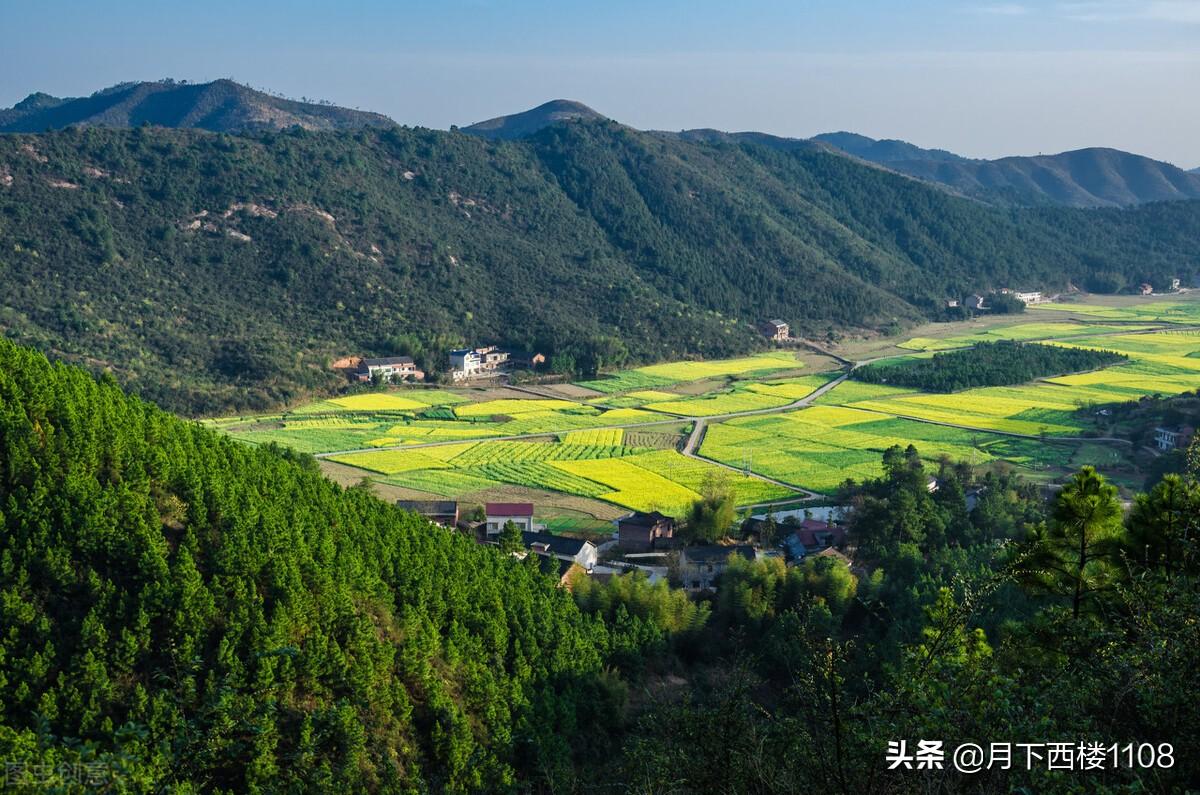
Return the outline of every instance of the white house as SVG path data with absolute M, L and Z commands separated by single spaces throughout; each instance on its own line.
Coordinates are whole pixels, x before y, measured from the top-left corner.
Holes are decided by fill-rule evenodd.
M 534 507 L 532 503 L 496 503 L 486 503 L 485 507 L 486 517 L 486 532 L 488 536 L 498 535 L 510 520 L 521 532 L 531 532 L 536 529 L 533 523 L 533 517 Z
M 495 346 L 489 346 L 480 348 L 452 350 L 449 355 L 449 361 L 452 378 L 456 380 L 466 380 L 471 378 L 496 372 L 503 366 L 507 364 L 510 356 L 509 352 L 502 350 Z
M 396 378 L 410 378 L 414 380 L 423 380 L 425 374 L 417 368 L 412 357 L 403 356 L 379 358 L 363 358 L 355 371 L 356 378 L 360 381 L 371 381 L 377 376 L 382 378 L 386 381 L 390 381 Z

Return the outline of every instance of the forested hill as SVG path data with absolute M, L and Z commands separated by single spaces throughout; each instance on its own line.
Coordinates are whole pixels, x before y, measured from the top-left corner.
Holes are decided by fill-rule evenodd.
M 785 151 L 751 143 L 688 141 L 587 120 L 550 126 L 519 142 L 493 142 L 460 133 L 401 128 L 231 136 L 192 130 L 85 128 L 43 134 L 0 136 L 0 325 L 6 335 L 94 369 L 110 368 L 120 382 L 168 407 L 191 413 L 267 407 L 337 383 L 328 361 L 350 353 L 410 352 L 440 368 L 447 348 L 464 343 L 496 342 L 548 352 L 569 351 L 584 370 L 666 358 L 728 355 L 761 345 L 751 323 L 781 316 L 801 333 L 820 335 L 839 327 L 895 328 L 939 314 L 944 299 L 991 287 L 1052 290 L 1074 284 L 1165 284 L 1200 267 L 1194 243 L 1200 233 L 1200 203 L 1178 201 L 1126 211 L 1006 210 L 991 208 L 815 147 Z
M 203 83 L 176 82 L 172 80 L 122 83 L 96 92 L 88 97 L 61 98 L 42 93 L 32 94 L 11 108 L 0 109 L 0 132 L 39 132 L 79 125 L 128 128 L 144 125 L 193 128 L 224 132 L 240 132 L 269 129 L 280 130 L 295 126 L 316 130 L 390 126 L 396 124 L 384 115 L 340 107 L 331 104 L 287 99 L 258 91 L 226 79 Z
M 0 748 L 10 771 L 94 763 L 103 777 L 119 775 L 120 791 L 243 792 L 337 792 L 504 791 L 571 762 L 571 748 L 587 749 L 604 730 L 606 627 L 578 611 L 569 594 L 536 569 L 383 503 L 364 489 L 343 489 L 285 454 L 245 446 L 123 395 L 116 387 L 0 339 Z

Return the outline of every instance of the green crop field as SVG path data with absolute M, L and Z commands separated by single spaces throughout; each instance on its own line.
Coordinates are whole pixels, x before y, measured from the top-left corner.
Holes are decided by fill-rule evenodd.
M 256 443 L 276 442 L 307 453 L 322 453 L 371 447 L 384 447 L 535 434 L 562 434 L 610 425 L 635 426 L 645 422 L 662 422 L 663 415 L 633 407 L 611 408 L 558 399 L 506 399 L 471 402 L 468 398 L 443 390 L 407 390 L 401 393 L 366 393 L 314 403 L 280 416 L 214 419 L 209 424 L 245 441 Z M 620 430 L 608 432 L 615 439 Z
M 968 334 L 941 338 L 915 337 L 897 346 L 901 348 L 925 352 L 949 350 L 969 346 L 986 341 L 1009 340 L 1017 341 L 1044 340 L 1092 334 L 1116 333 L 1151 328 L 1143 325 L 1107 325 L 1077 322 L 1035 322 L 1006 326 L 1001 326 L 984 329 Z
M 710 416 L 784 406 L 794 401 L 785 397 L 779 397 L 742 390 L 732 392 L 686 399 L 647 404 L 644 408 L 658 412 L 686 416 Z
M 849 408 L 818 406 L 784 414 L 734 419 L 709 427 L 700 452 L 703 456 L 760 473 L 797 486 L 830 493 L 847 478 L 862 479 L 880 475 L 882 451 L 893 445 L 914 445 L 923 457 L 932 461 L 942 457 L 982 464 L 1002 456 L 1019 464 L 1038 467 L 1069 458 L 1070 448 L 1029 441 L 1029 449 L 1017 449 L 1012 439 L 983 432 L 943 427 Z
M 1151 394 L 1176 394 L 1200 387 L 1200 359 L 1191 355 L 1200 349 L 1200 334 L 1192 331 L 1162 331 L 1091 337 L 1076 337 L 1052 344 L 1117 351 L 1129 355 L 1131 362 L 1091 372 L 1055 377 L 1020 386 L 970 389 L 951 394 L 895 393 L 843 390 L 844 383 L 833 390 L 822 400 L 893 415 L 986 430 L 1034 436 L 1075 436 L 1085 431 L 1086 418 L 1080 416 L 1079 410 L 1108 403 L 1129 401 Z M 876 386 L 873 390 L 889 389 Z
M 794 354 L 783 352 L 771 352 L 748 357 L 722 360 L 677 362 L 648 366 L 619 372 L 601 379 L 581 383 L 581 385 L 605 393 L 614 393 L 635 390 L 647 390 L 683 382 L 731 376 L 742 376 L 782 370 L 792 370 L 803 367 Z
M 740 505 L 786 498 L 794 492 L 756 479 L 730 473 L 712 464 L 685 457 L 673 450 L 658 450 L 614 444 L 621 432 L 587 431 L 577 436 L 566 434 L 567 441 L 480 441 L 424 447 L 418 449 L 369 451 L 331 456 L 330 460 L 380 475 L 386 483 L 453 497 L 507 483 L 603 500 L 632 509 L 658 509 L 678 515 L 697 499 L 707 479 L 715 475 L 727 477 Z
M 472 399 L 478 393 L 443 390 L 403 390 L 364 393 L 320 401 L 284 414 L 211 420 L 207 423 L 248 442 L 278 442 L 306 452 L 358 451 L 330 456 L 337 463 L 360 468 L 382 482 L 449 497 L 519 486 L 602 500 L 627 508 L 680 513 L 696 498 L 708 479 L 717 474 L 731 482 L 740 505 L 787 499 L 793 491 L 677 453 L 689 421 L 664 422 L 664 417 L 707 417 L 744 412 L 766 412 L 709 424 L 699 453 L 706 458 L 807 489 L 830 492 L 846 479 L 879 475 L 882 450 L 912 444 L 927 461 L 945 457 L 981 464 L 1003 459 L 1040 477 L 1087 461 L 1113 466 L 1127 453 L 1100 443 L 1055 442 L 1055 438 L 1085 436 L 1093 423 L 1091 408 L 1153 394 L 1169 395 L 1200 388 L 1200 332 L 1183 329 L 1136 332 L 1137 325 L 1115 326 L 1114 321 L 1146 321 L 1146 313 L 1188 318 L 1196 305 L 1143 305 L 1136 310 L 1098 307 L 1097 322 L 1057 321 L 1020 323 L 942 339 L 916 337 L 903 345 L 919 356 L 988 339 L 1049 339 L 1051 344 L 1114 350 L 1131 357 L 1126 364 L 1014 386 L 978 388 L 944 395 L 846 379 L 802 410 L 776 411 L 810 395 L 834 377 L 834 373 L 772 379 L 771 374 L 800 367 L 792 354 L 778 352 L 714 362 L 681 362 L 637 368 L 588 385 L 614 393 L 585 401 L 534 398 Z
M 1030 306 L 1029 310 L 1050 313 L 1058 313 L 1067 312 L 1096 318 L 1104 321 L 1163 322 L 1185 324 L 1200 324 L 1200 301 L 1172 301 L 1168 300 L 1118 307 L 1067 303 L 1039 304 Z

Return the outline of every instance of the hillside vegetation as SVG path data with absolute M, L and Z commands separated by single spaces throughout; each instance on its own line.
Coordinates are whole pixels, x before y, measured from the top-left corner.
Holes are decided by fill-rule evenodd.
M 288 99 L 258 91 L 226 79 L 204 83 L 175 82 L 171 80 L 122 83 L 81 98 L 61 98 L 42 93 L 32 94 L 11 108 L 0 110 L 0 132 L 40 132 L 80 125 L 125 128 L 146 125 L 193 128 L 222 132 L 242 132 L 256 130 L 281 130 L 296 126 L 306 129 L 323 130 L 393 126 L 395 122 L 383 115 L 321 103 Z
M 282 453 L 248 447 L 125 396 L 114 386 L 0 340 L 0 724 L 0 753 L 7 763 L 58 765 L 96 759 L 130 791 L 153 791 L 168 783 L 185 791 L 495 791 L 571 760 L 570 744 L 601 728 L 605 698 L 601 672 L 610 636 L 599 622 L 579 614 L 569 595 L 537 570 L 381 502 L 364 489 L 344 490 Z
M 763 346 L 751 323 L 782 316 L 800 333 L 818 335 L 851 326 L 893 330 L 940 313 L 944 298 L 990 287 L 1064 287 L 1067 282 L 1164 283 L 1200 267 L 1193 242 L 1200 233 L 1200 203 L 1178 202 L 1125 211 L 997 210 L 812 147 L 788 152 L 752 144 L 690 142 L 594 121 L 555 125 L 521 141 L 496 143 L 465 134 L 401 128 L 231 136 L 186 130 L 85 128 L 34 136 L 0 136 L 0 275 L 6 286 L 0 317 L 6 335 L 94 369 L 111 369 L 120 382 L 172 409 L 192 413 L 270 407 L 337 384 L 328 361 L 350 353 L 414 353 L 427 369 L 442 369 L 447 347 L 489 341 L 569 355 L 581 374 L 646 361 L 739 354 Z
M 916 388 L 936 392 L 954 392 L 975 387 L 1002 386 L 1020 384 L 1048 377 L 1099 369 L 1128 361 L 1128 357 L 1116 352 L 1001 340 L 993 342 L 983 341 L 968 349 L 935 354 L 930 358 L 915 359 L 894 363 L 880 363 L 857 368 L 852 373 L 853 378 L 864 382 Z

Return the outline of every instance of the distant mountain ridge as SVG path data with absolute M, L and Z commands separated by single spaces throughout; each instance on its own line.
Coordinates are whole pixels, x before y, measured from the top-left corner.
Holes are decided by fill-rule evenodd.
M 784 151 L 807 150 L 824 147 L 946 188 L 957 194 L 1003 206 L 1123 207 L 1151 202 L 1200 198 L 1200 168 L 1188 173 L 1172 165 L 1128 152 L 1103 148 L 1090 148 L 1053 155 L 1017 156 L 993 160 L 971 159 L 943 149 L 928 149 L 897 139 L 876 139 L 845 131 L 820 134 L 807 140 L 751 131 L 728 132 L 707 128 L 655 133 L 691 142 L 761 145 Z M 547 127 L 568 121 L 609 119 L 580 102 L 557 99 L 527 111 L 498 117 L 462 128 L 463 132 L 495 140 L 516 140 L 528 137 Z
M 0 111 L 0 132 L 41 132 L 75 126 L 136 127 L 144 124 L 178 128 L 195 128 L 227 133 L 285 129 L 295 127 L 313 130 L 327 130 L 393 126 L 396 122 L 381 114 L 273 96 L 226 79 L 203 83 L 187 83 L 168 80 L 119 84 L 80 98 L 59 98 L 40 92 L 32 94 L 11 108 Z
M 606 116 L 577 101 L 562 99 L 556 99 L 520 113 L 496 117 L 461 128 L 463 132 L 490 139 L 512 140 L 522 138 L 535 133 L 548 126 L 569 121 L 588 120 L 607 120 Z
M 925 149 L 905 141 L 894 139 L 879 140 L 853 133 L 841 132 L 819 134 L 811 139 L 829 144 L 844 152 L 875 163 L 886 164 L 916 160 L 923 160 L 941 162 L 966 162 L 968 159 L 951 152 L 939 149 Z
M 1167 163 L 1115 149 L 1095 147 L 1048 155 L 1006 157 L 994 160 L 969 159 L 944 150 L 925 149 L 903 141 L 874 139 L 850 133 L 830 133 L 813 137 L 851 155 L 921 179 L 945 186 L 963 195 L 997 204 L 1018 206 L 1061 205 L 1080 207 L 1121 207 L 1151 202 L 1200 198 L 1200 169 L 1189 172 Z

